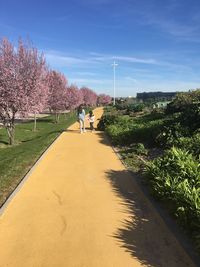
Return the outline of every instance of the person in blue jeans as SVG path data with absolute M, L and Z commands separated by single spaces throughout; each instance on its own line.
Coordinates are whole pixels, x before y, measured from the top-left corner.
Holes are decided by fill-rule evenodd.
M 80 105 L 78 109 L 77 116 L 78 116 L 78 120 L 80 125 L 80 133 L 86 132 L 85 127 L 85 110 L 84 110 L 82 105 Z

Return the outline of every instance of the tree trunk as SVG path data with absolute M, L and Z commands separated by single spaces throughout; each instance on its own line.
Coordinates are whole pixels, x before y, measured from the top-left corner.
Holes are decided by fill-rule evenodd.
M 59 113 L 55 113 L 55 123 L 58 123 L 59 121 Z
M 75 111 L 74 110 L 70 110 L 69 115 L 70 119 L 75 113 Z
M 12 125 L 7 127 L 6 128 L 8 134 L 9 140 L 9 145 L 13 145 L 15 140 L 14 138 L 15 136 L 15 127 L 16 126 Z
M 35 112 L 34 115 L 34 126 L 33 131 L 35 132 L 37 129 L 37 117 Z
M 67 120 L 68 114 L 69 113 L 64 113 L 65 120 L 66 118 Z

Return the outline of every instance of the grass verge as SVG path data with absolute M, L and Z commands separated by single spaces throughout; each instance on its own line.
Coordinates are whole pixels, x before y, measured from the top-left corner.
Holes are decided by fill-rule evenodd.
M 16 144 L 12 146 L 8 146 L 8 140 L 6 131 L 4 128 L 0 129 L 0 205 L 1 207 L 8 197 L 18 185 L 25 175 L 31 168 L 41 155 L 54 140 L 67 128 L 77 120 L 75 114 L 64 114 L 60 116 L 60 120 L 58 124 L 54 124 L 54 116 L 49 116 L 38 120 L 37 125 L 37 131 L 33 133 L 33 122 L 20 123 L 16 125 Z

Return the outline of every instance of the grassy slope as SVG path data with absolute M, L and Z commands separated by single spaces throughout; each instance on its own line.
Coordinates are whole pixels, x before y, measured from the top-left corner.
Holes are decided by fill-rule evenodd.
M 76 118 L 74 115 L 67 114 L 60 117 L 60 122 L 57 124 L 54 123 L 54 116 L 49 116 L 45 118 L 38 120 L 37 126 L 38 130 L 35 132 L 32 131 L 33 127 L 33 122 L 29 122 L 16 125 L 16 142 L 17 144 L 11 147 L 7 145 L 8 140 L 7 135 L 5 129 L 0 129 L 0 206 L 2 205 L 9 195 L 15 188 L 19 183 L 27 172 L 33 165 L 40 156 L 46 149 L 54 140 L 58 135 L 70 125 L 75 122 Z

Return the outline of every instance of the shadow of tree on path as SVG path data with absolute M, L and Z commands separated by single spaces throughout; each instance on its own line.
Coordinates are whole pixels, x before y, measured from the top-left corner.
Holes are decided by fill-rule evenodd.
M 109 139 L 105 133 L 106 132 L 100 131 L 96 131 L 95 134 L 98 135 L 100 143 L 107 146 L 112 146 L 110 141 L 109 140 Z
M 145 266 L 162 267 L 178 267 L 195 266 L 191 261 L 170 231 L 145 196 L 138 186 L 133 176 L 127 171 L 116 171 L 110 170 L 106 174 L 111 184 L 114 192 L 121 200 L 124 212 L 130 214 L 130 219 L 126 219 L 122 224 L 122 226 L 113 236 L 119 243 L 122 248 L 123 248 L 135 258 L 137 258 L 141 264 Z

